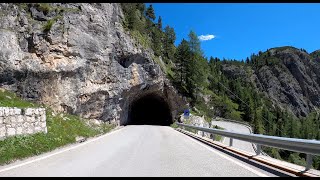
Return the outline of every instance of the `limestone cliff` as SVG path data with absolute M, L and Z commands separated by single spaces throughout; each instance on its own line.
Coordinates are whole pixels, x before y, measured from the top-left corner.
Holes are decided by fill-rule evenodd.
M 94 4 L 75 4 L 55 3 L 43 5 L 34 3 L 32 4 L 0 4 L 0 86 L 15 91 L 24 98 L 48 105 L 56 111 L 77 114 L 87 118 L 116 122 L 118 124 L 125 124 L 131 102 L 145 94 L 154 93 L 166 100 L 170 107 L 173 117 L 184 107 L 185 103 L 172 87 L 158 65 L 153 61 L 154 55 L 152 50 L 143 48 L 131 38 L 130 34 L 123 29 L 122 25 L 123 15 L 120 5 L 116 3 Z
M 263 64 L 253 70 L 250 66 L 224 64 L 222 72 L 230 78 L 236 78 L 238 77 L 250 82 L 256 87 L 257 91 L 264 93 L 273 103 L 274 105 L 278 105 L 280 108 L 289 110 L 298 117 L 305 117 L 312 111 L 320 107 L 320 66 L 319 51 L 316 51 L 310 54 L 303 50 L 292 47 L 281 47 L 277 48 L 272 48 L 264 53 L 259 57 L 267 56 L 264 60 L 260 59 Z

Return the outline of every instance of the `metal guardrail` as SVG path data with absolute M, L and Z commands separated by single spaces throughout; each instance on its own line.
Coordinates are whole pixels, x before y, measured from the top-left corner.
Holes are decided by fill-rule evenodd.
M 229 119 L 221 118 L 222 117 L 216 118 L 218 117 L 212 119 L 215 121 L 226 122 L 237 123 L 235 124 L 240 124 L 247 127 L 249 130 L 251 135 L 253 133 L 252 130 L 252 128 L 250 124 L 246 122 L 233 120 Z M 255 144 L 252 143 L 252 146 L 255 152 L 257 152 L 258 149 Z M 261 150 L 261 153 L 262 155 L 270 157 L 269 155 Z
M 239 133 L 223 130 L 208 128 L 195 126 L 179 123 L 176 122 L 177 125 L 194 129 L 213 134 L 221 135 L 222 136 L 229 137 L 230 139 L 229 145 L 232 146 L 233 142 L 233 139 L 237 139 L 253 143 L 256 143 L 257 147 L 257 154 L 258 156 L 261 152 L 261 145 L 283 149 L 297 152 L 306 153 L 307 155 L 307 159 L 306 170 L 310 169 L 312 162 L 313 155 L 320 155 L 320 141 L 303 139 L 291 138 L 272 136 L 263 135 L 259 134 L 251 134 Z
M 249 130 L 251 134 L 253 133 L 252 130 L 252 128 L 250 124 L 246 122 L 242 121 L 240 121 L 229 119 L 218 117 L 212 119 L 215 121 L 226 122 L 228 122 L 240 124 L 246 126 Z M 253 142 L 252 145 L 252 146 L 255 152 L 257 152 L 257 148 Z M 261 150 L 261 153 L 262 155 L 270 157 L 269 155 Z

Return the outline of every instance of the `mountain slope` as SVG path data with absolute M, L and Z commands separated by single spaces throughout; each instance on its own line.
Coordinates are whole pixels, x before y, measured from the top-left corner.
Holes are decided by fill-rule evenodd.
M 313 57 L 312 54 L 309 54 L 304 51 L 291 47 L 282 47 L 278 48 L 273 48 L 265 52 L 253 57 L 252 67 L 248 67 L 253 71 L 247 74 L 244 70 L 245 63 L 239 66 L 227 64 L 223 65 L 223 72 L 229 77 L 243 77 L 252 82 L 259 92 L 263 92 L 274 104 L 279 105 L 282 109 L 286 109 L 292 112 L 298 117 L 305 117 L 312 111 L 320 107 L 320 63 L 319 59 Z

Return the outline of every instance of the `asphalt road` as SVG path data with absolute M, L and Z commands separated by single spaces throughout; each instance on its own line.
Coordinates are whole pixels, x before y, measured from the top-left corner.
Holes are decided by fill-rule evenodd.
M 212 125 L 217 125 L 221 127 L 225 128 L 225 130 L 241 133 L 245 133 L 249 134 L 250 132 L 249 127 L 246 126 L 241 124 L 231 122 L 223 121 L 212 121 Z M 255 152 L 253 148 L 252 143 L 235 139 L 233 139 L 233 146 L 241 150 L 255 154 Z M 224 137 L 223 141 L 222 141 L 224 144 L 229 145 L 229 143 L 230 139 L 228 137 Z
M 0 166 L 0 176 L 225 176 L 247 177 L 254 176 L 275 176 L 271 174 L 251 165 L 245 163 L 240 160 L 199 142 L 169 127 L 164 126 L 134 125 L 130 125 L 103 136 L 89 140 L 80 144 L 70 146 L 48 153 L 5 166 Z

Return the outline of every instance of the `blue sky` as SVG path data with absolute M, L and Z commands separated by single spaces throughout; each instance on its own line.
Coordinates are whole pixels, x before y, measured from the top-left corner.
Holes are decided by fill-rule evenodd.
M 176 45 L 180 43 L 183 38 L 187 39 L 190 30 L 195 31 L 198 36 L 202 35 L 212 35 L 215 37 L 210 39 L 211 36 L 207 36 L 209 40 L 201 41 L 201 45 L 206 57 L 215 57 L 231 59 L 244 59 L 253 53 L 257 53 L 274 47 L 287 46 L 287 45 L 305 49 L 309 52 L 320 49 L 320 3 L 240 3 L 152 3 L 157 17 L 162 16 L 163 28 L 168 25 L 174 28 L 177 36 Z M 146 3 L 147 8 L 151 3 Z

